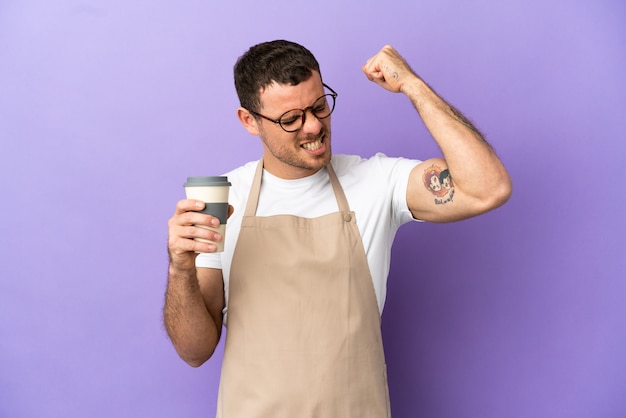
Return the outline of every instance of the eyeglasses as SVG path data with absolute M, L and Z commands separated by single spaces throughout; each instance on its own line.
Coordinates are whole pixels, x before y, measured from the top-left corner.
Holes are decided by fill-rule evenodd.
M 333 112 L 335 105 L 335 100 L 338 94 L 331 88 L 325 84 L 322 85 L 331 92 L 320 97 L 309 107 L 302 109 L 296 109 L 290 110 L 284 113 L 277 119 L 273 119 L 251 110 L 248 111 L 254 115 L 265 119 L 278 125 L 285 131 L 291 133 L 300 130 L 305 123 L 307 110 L 309 111 L 318 119 L 323 119 L 329 117 Z

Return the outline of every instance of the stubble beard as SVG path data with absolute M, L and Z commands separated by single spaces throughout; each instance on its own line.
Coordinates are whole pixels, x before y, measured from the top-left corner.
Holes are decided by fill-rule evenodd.
M 276 159 L 282 163 L 292 167 L 309 171 L 313 174 L 329 164 L 331 159 L 332 154 L 330 136 L 330 129 L 325 129 L 318 135 L 308 135 L 304 137 L 299 137 L 294 140 L 298 145 L 293 150 L 293 144 L 277 147 L 272 143 L 268 141 L 265 134 L 260 136 L 266 148 L 272 155 Z M 298 149 L 302 143 L 313 141 L 323 138 L 323 144 L 326 148 L 325 152 L 321 155 L 316 157 L 307 156 Z

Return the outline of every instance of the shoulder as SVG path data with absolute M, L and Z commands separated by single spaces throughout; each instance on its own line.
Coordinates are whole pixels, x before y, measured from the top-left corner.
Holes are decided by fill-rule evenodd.
M 398 157 L 388 157 L 380 152 L 372 157 L 366 159 L 352 156 L 337 156 L 337 162 L 333 161 L 333 167 L 351 205 L 360 217 L 362 226 L 367 229 L 368 222 L 377 222 L 385 216 L 391 216 L 396 226 L 408 222 L 411 218 L 406 199 L 408 184 L 411 172 L 422 161 Z
M 255 172 L 257 167 L 258 161 L 251 161 L 230 171 L 223 174 L 223 175 L 228 177 L 228 179 L 232 186 L 231 189 L 231 194 L 236 194 L 241 191 L 248 190 L 251 186 Z
M 360 178 L 369 177 L 381 177 L 385 179 L 398 176 L 402 177 L 406 175 L 417 165 L 422 161 L 419 160 L 409 159 L 401 157 L 389 157 L 382 153 L 378 153 L 369 158 L 365 158 L 355 155 L 335 155 L 332 159 L 332 165 L 339 178 L 346 177 L 356 177 Z
M 250 161 L 230 171 L 222 174 L 230 179 L 234 179 L 238 180 L 248 178 L 254 175 L 255 170 L 257 167 L 258 161 Z

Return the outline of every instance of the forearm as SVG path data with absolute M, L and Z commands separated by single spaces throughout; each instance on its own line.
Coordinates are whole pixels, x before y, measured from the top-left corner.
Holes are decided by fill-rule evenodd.
M 219 340 L 221 332 L 221 322 L 212 317 L 204 301 L 197 277 L 196 269 L 178 270 L 170 265 L 164 309 L 164 323 L 169 336 L 180 357 L 189 364 L 195 367 L 199 366 L 211 357 Z
M 510 180 L 506 171 L 495 153 L 479 131 L 463 114 L 446 102 L 420 78 L 416 76 L 412 81 L 404 84 L 401 91 L 407 96 L 417 110 L 425 125 L 439 146 L 457 189 L 467 195 L 482 201 L 486 201 L 491 207 L 499 202 L 490 202 L 491 199 L 501 199 L 509 196 L 507 192 L 510 187 Z

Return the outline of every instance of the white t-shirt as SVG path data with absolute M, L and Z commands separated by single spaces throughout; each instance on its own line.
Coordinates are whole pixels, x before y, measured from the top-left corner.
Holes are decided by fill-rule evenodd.
M 414 219 L 406 204 L 406 195 L 409 173 L 420 161 L 401 158 L 389 158 L 382 154 L 378 154 L 368 160 L 358 156 L 334 155 L 331 162 L 348 201 L 351 210 L 355 213 L 356 221 L 363 242 L 380 312 L 382 313 L 386 295 L 386 283 L 390 265 L 391 247 L 398 227 Z M 267 216 L 288 214 L 300 217 L 312 218 L 339 211 L 326 168 L 311 176 L 294 180 L 285 180 L 274 176 L 264 170 L 256 216 Z M 254 160 L 226 174 L 232 185 L 229 196 L 229 202 L 234 208 L 234 214 L 228 219 L 225 236 L 224 253 L 200 253 L 196 259 L 196 267 L 222 269 L 227 307 L 228 303 L 229 277 L 232 258 L 253 179 L 258 162 Z

